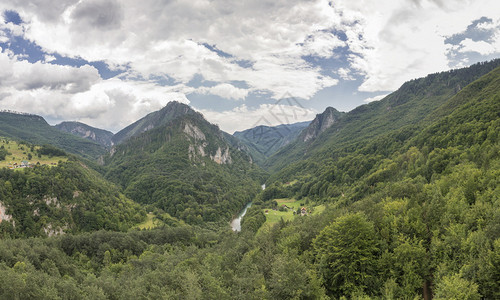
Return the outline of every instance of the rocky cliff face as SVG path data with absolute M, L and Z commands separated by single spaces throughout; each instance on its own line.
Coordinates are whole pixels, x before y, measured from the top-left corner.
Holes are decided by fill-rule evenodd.
M 191 142 L 188 149 L 188 155 L 190 160 L 195 161 L 197 160 L 198 156 L 204 157 L 207 156 L 208 150 L 206 149 L 209 144 L 206 139 L 205 134 L 196 125 L 186 122 L 183 132 L 187 135 L 187 137 Z M 232 164 L 232 160 L 228 146 L 224 150 L 219 146 L 215 152 L 215 153 L 209 155 L 211 160 L 219 164 Z
M 323 132 L 337 122 L 342 115 L 342 113 L 331 107 L 328 107 L 323 113 L 316 115 L 316 118 L 311 122 L 307 128 L 302 131 L 300 138 L 303 142 L 307 142 L 316 138 Z
M 54 126 L 54 127 L 62 131 L 93 141 L 102 145 L 106 147 L 111 147 L 113 144 L 112 139 L 113 133 L 108 131 L 92 127 L 83 123 L 77 122 L 63 122 Z
M 7 210 L 5 206 L 0 201 L 0 224 L 3 221 L 10 221 L 12 218 L 12 216 L 7 214 L 6 211 Z
M 227 149 L 222 150 L 219 146 L 215 154 L 216 155 L 210 156 L 212 160 L 218 164 L 231 164 L 232 162 L 232 160 L 229 151 L 229 147 L 225 148 Z

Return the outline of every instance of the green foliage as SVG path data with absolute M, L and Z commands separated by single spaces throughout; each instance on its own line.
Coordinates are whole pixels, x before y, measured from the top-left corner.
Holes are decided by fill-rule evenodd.
M 17 236 L 21 230 L 36 236 L 44 221 L 33 214 L 34 205 L 54 223 L 67 217 L 56 205 L 40 201 L 46 195 L 57 196 L 62 206 L 82 202 L 85 208 L 79 215 L 73 215 L 77 234 L 42 238 L 0 239 L 0 298 L 11 299 L 40 298 L 125 299 L 324 299 L 330 297 L 345 299 L 409 299 L 434 297 L 438 299 L 500 299 L 500 123 L 498 119 L 500 87 L 500 68 L 467 86 L 461 84 L 479 76 L 492 65 L 477 65 L 467 71 L 453 71 L 410 82 L 401 88 L 409 98 L 392 96 L 391 103 L 412 108 L 392 119 L 409 117 L 412 124 L 393 129 L 382 119 L 366 125 L 374 134 L 362 130 L 351 143 L 322 135 L 318 138 L 328 146 L 277 174 L 255 200 L 242 222 L 243 230 L 238 234 L 210 222 L 204 222 L 203 227 L 184 225 L 180 222 L 173 227 L 160 227 L 150 230 L 122 232 L 102 231 L 83 233 L 97 223 L 102 227 L 118 223 L 127 224 L 128 217 L 120 218 L 126 210 L 139 217 L 141 212 L 131 209 L 117 188 L 75 162 L 63 163 L 60 168 L 44 168 L 15 172 L 0 170 L 0 198 L 17 223 L 2 221 L 0 229 L 4 236 Z M 158 216 L 174 202 L 176 210 L 195 223 L 199 212 L 202 220 L 211 207 L 217 207 L 224 215 L 234 203 L 234 214 L 245 202 L 238 193 L 251 197 L 253 190 L 237 185 L 249 182 L 247 175 L 257 171 L 246 164 L 216 165 L 206 156 L 190 157 L 186 149 L 193 140 L 177 134 L 180 128 L 164 127 L 132 139 L 126 147 L 117 147 L 107 176 L 123 185 L 127 192 L 141 197 Z M 271 202 L 276 195 L 293 196 L 301 201 L 327 204 L 323 213 L 279 222 L 272 226 L 261 226 L 263 198 Z M 344 117 L 355 123 L 342 125 L 356 130 L 355 119 L 374 113 L 366 107 Z M 447 98 L 441 106 L 420 107 L 419 103 L 434 101 L 437 97 Z M 218 139 L 208 139 L 207 152 L 222 145 Z M 164 202 L 155 202 L 164 189 Z M 450 84 L 442 90 L 438 89 L 445 81 Z M 419 114 L 428 109 L 428 114 L 423 119 Z M 75 190 L 83 194 L 72 199 Z
M 266 218 L 260 206 L 255 205 L 247 209 L 245 216 L 241 222 L 241 227 L 242 231 L 250 231 L 254 233 L 256 233 L 262 225 L 266 222 Z
M 462 278 L 457 274 L 449 276 L 443 277 L 440 282 L 437 283 L 435 298 L 433 299 L 451 299 L 478 300 L 482 298 L 478 291 L 478 285 Z
M 6 150 L 7 149 L 2 148 L 0 150 L 0 161 L 5 160 L 6 156 L 12 154 L 10 153 Z
M 106 178 L 122 186 L 127 196 L 141 204 L 151 204 L 177 218 L 192 224 L 198 224 L 209 222 L 227 221 L 247 203 L 251 201 L 260 188 L 257 180 L 262 173 L 258 167 L 250 163 L 248 155 L 229 146 L 216 126 L 208 123 L 202 117 L 195 115 L 186 115 L 161 127 L 150 130 L 117 146 L 114 151 L 106 160 L 107 171 Z M 218 152 L 228 151 L 232 161 L 219 164 L 210 158 Z M 203 138 L 188 135 L 189 127 L 202 133 Z
M 346 114 L 315 140 L 306 142 L 298 140 L 281 149 L 264 163 L 265 167 L 275 173 L 272 177 L 277 180 L 283 180 L 299 173 L 308 173 L 321 167 L 318 163 L 326 158 L 339 158 L 350 152 L 361 148 L 377 137 L 381 143 L 372 143 L 370 151 L 387 154 L 395 151 L 397 146 L 404 142 L 411 135 L 423 127 L 416 125 L 424 119 L 427 126 L 441 116 L 446 115 L 458 105 L 457 101 L 448 101 L 460 91 L 461 95 L 467 96 L 474 93 L 469 85 L 467 95 L 461 90 L 482 76 L 493 70 L 500 65 L 500 59 L 485 63 L 480 63 L 466 68 L 433 74 L 407 82 L 396 91 L 383 99 L 358 107 Z M 487 115 L 494 114 L 495 110 L 490 110 Z M 387 136 L 390 131 L 396 131 L 393 135 Z M 490 92 L 495 92 L 494 87 L 490 86 Z M 357 164 L 356 167 L 363 168 L 363 164 Z M 382 143 L 384 139 L 390 143 Z M 481 88 L 481 84 L 474 87 Z
M 372 282 L 374 281 L 376 263 L 375 258 L 378 251 L 377 242 L 374 238 L 375 236 L 375 231 L 372 224 L 361 214 L 348 214 L 337 219 L 330 225 L 324 228 L 313 242 L 314 250 L 318 267 L 329 293 L 335 297 L 339 297 L 343 295 L 350 295 L 355 292 L 359 291 L 363 291 L 369 287 L 373 288 Z
M 20 237 L 41 236 L 56 234 L 63 232 L 74 232 L 89 231 L 101 229 L 124 230 L 141 221 L 145 218 L 145 212 L 135 204 L 120 193 L 118 188 L 106 181 L 99 175 L 78 161 L 59 162 L 57 167 L 41 166 L 15 171 L 4 168 L 0 170 L 0 197 L 2 205 L 6 207 L 6 213 L 12 216 L 12 220 L 2 222 L 0 229 L 0 236 Z
M 42 117 L 34 115 L 26 115 L 4 112 L 0 112 L 0 136 L 7 137 L 17 140 L 25 141 L 34 144 L 42 145 L 43 144 L 55 146 L 68 152 L 74 154 L 90 159 L 96 159 L 105 153 L 105 148 L 97 143 L 81 138 L 75 136 L 71 134 L 62 132 L 48 124 Z
M 260 165 L 264 162 L 265 159 L 273 154 L 281 148 L 291 142 L 298 137 L 302 130 L 308 126 L 310 122 L 308 121 L 292 124 L 285 124 L 272 127 L 262 125 L 239 132 L 238 131 L 233 134 L 236 137 L 244 144 L 255 162 Z
M 38 150 L 37 148 L 37 153 L 41 155 L 48 155 L 49 157 L 56 156 L 66 156 L 66 153 L 62 150 L 61 150 L 56 147 L 49 145 L 42 145 Z
M 78 122 L 62 122 L 62 123 L 55 125 L 54 128 L 58 129 L 65 132 L 70 133 L 79 137 L 84 138 L 98 143 L 105 147 L 109 147 L 112 146 L 112 141 L 113 133 L 106 130 L 98 129 L 82 123 Z

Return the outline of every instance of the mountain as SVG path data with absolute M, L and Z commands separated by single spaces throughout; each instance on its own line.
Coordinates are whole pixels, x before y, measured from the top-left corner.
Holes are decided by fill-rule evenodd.
M 125 133 L 137 133 L 112 148 L 111 153 L 105 157 L 106 178 L 122 186 L 126 195 L 137 202 L 159 208 L 173 216 L 193 224 L 207 222 L 228 221 L 231 216 L 239 211 L 258 192 L 263 173 L 256 165 L 252 164 L 250 156 L 244 152 L 234 147 L 226 140 L 225 135 L 218 127 L 206 121 L 201 114 L 194 112 L 189 106 L 179 103 L 170 103 L 166 107 L 149 115 L 126 128 Z
M 316 115 L 315 119 L 306 127 L 306 129 L 301 132 L 299 139 L 304 142 L 308 142 L 308 141 L 316 139 L 319 135 L 329 128 L 334 124 L 338 122 L 341 117 L 344 114 L 331 107 L 327 107 L 323 113 Z
M 237 131 L 232 135 L 239 139 L 242 143 L 246 145 L 248 150 L 251 154 L 253 159 L 258 163 L 262 163 L 265 159 L 274 153 L 294 140 L 301 132 L 305 128 L 309 125 L 310 121 L 291 124 L 284 124 L 276 126 L 268 126 L 262 125 L 242 131 Z
M 114 144 L 119 144 L 132 137 L 152 129 L 165 125 L 180 116 L 183 116 L 187 114 L 195 115 L 200 114 L 192 110 L 188 105 L 175 101 L 173 101 L 168 103 L 165 107 L 158 111 L 153 112 L 149 114 L 137 121 L 123 129 L 117 133 L 113 136 L 112 140 Z
M 263 166 L 267 169 L 274 171 L 289 167 L 292 163 L 317 155 L 327 155 L 348 150 L 359 147 L 371 138 L 382 136 L 393 130 L 416 124 L 425 119 L 431 123 L 436 116 L 432 113 L 470 83 L 491 71 L 500 65 L 500 58 L 486 63 L 479 63 L 466 68 L 433 74 L 404 83 L 398 90 L 385 97 L 384 99 L 360 106 L 345 114 L 315 139 L 305 142 L 300 139 L 284 147 L 264 162 Z
M 16 170 L 12 170 L 5 168 L 0 169 L 0 232 L 0 237 L 18 237 L 49 236 L 70 233 L 88 232 L 103 229 L 124 231 L 145 219 L 146 215 L 144 209 L 124 196 L 116 186 L 103 179 L 101 175 L 89 168 L 81 162 L 70 159 L 64 162 L 60 161 L 56 166 L 43 165 Z
M 79 137 L 87 139 L 100 144 L 106 147 L 110 147 L 113 145 L 112 138 L 114 134 L 111 132 L 106 130 L 95 128 L 80 122 L 75 122 L 67 121 L 56 125 L 54 127 L 64 132 L 70 133 Z
M 436 74 L 404 84 L 399 92 L 377 104 L 370 104 L 348 113 L 313 139 L 304 142 L 298 139 L 284 148 L 297 147 L 295 161 L 282 168 L 268 180 L 266 189 L 255 196 L 243 219 L 240 233 L 230 232 L 227 222 L 228 204 L 245 201 L 240 196 L 253 191 L 243 188 L 253 182 L 236 179 L 258 171 L 245 162 L 249 158 L 232 146 L 237 140 L 227 141 L 226 135 L 197 115 L 180 116 L 164 125 L 137 135 L 116 146 L 106 160 L 111 171 L 132 195 L 150 194 L 141 199 L 148 211 L 164 216 L 160 209 L 181 211 L 181 217 L 193 224 L 211 215 L 222 220 L 217 224 L 207 222 L 194 225 L 159 226 L 149 230 L 131 230 L 124 232 L 99 231 L 40 238 L 0 238 L 0 299 L 66 299 L 69 292 L 79 299 L 350 299 L 500 299 L 500 117 L 500 69 L 494 61 L 459 70 Z M 64 170 L 52 168 L 45 176 L 37 168 L 12 171 L 0 169 L 0 201 L 7 199 L 18 205 L 14 211 L 0 207 L 0 232 L 6 237 L 19 226 L 40 231 L 46 227 L 33 227 L 34 210 L 38 207 L 40 215 L 58 207 L 50 197 L 33 199 L 26 196 L 56 194 L 66 201 L 59 206 L 68 209 L 80 202 L 73 192 L 80 190 L 95 201 L 104 196 L 121 196 L 115 188 L 99 185 L 83 190 L 89 182 L 79 183 L 83 166 L 63 164 Z M 114 220 L 121 215 L 97 213 L 123 209 L 122 203 L 117 200 L 86 207 L 91 218 L 84 219 L 86 225 Z M 249 166 L 246 173 L 231 168 Z M 5 142 L 5 149 L 13 152 L 14 146 Z M 41 217 L 36 223 L 47 224 L 47 218 Z M 17 217 L 14 228 L 9 219 Z M 49 225 L 57 221 L 51 214 Z
M 35 144 L 47 144 L 55 146 L 64 150 L 70 153 L 79 155 L 85 158 L 95 160 L 106 152 L 103 146 L 92 141 L 78 137 L 68 133 L 63 132 L 49 125 L 43 117 L 31 114 L 17 113 L 4 111 L 0 113 L 0 136 L 6 137 Z

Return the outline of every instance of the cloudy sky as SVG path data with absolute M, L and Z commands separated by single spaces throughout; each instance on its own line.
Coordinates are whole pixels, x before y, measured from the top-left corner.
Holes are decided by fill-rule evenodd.
M 396 89 L 407 80 L 446 70 L 500 57 L 500 1 L 496 0 L 398 0 L 361 1 L 355 0 L 264 0 L 240 1 L 218 0 L 115 0 L 1 0 L 0 8 L 0 108 L 43 115 L 52 125 L 64 120 L 76 120 L 115 132 L 148 113 L 159 109 L 173 100 L 187 103 L 204 114 L 207 119 L 229 132 L 245 129 L 258 124 L 292 123 L 310 119 L 329 106 L 345 112 L 365 103 L 378 100 Z

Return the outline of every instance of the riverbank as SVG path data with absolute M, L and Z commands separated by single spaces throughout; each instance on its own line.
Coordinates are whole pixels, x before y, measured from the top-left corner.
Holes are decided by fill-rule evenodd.
M 241 221 L 244 216 L 246 213 L 249 207 L 251 207 L 252 203 L 253 202 L 250 202 L 246 204 L 246 205 L 240 212 L 236 218 L 232 220 L 230 225 L 231 225 L 232 230 L 237 232 L 241 231 Z

